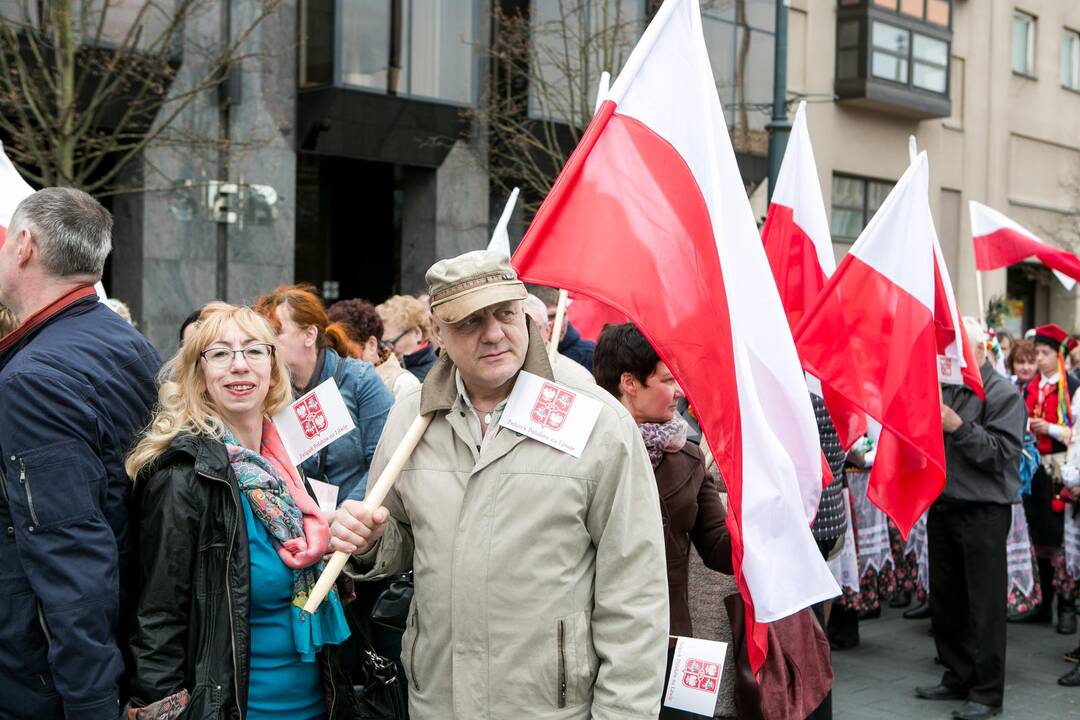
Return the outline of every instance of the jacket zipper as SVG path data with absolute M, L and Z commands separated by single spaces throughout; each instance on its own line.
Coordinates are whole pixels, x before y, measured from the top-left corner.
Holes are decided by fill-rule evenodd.
M 565 622 L 559 619 L 558 624 L 558 679 L 559 683 L 558 692 L 558 709 L 566 708 L 567 692 L 565 654 Z
M 20 457 L 19 462 L 20 472 L 19 481 L 24 486 L 27 499 L 28 507 L 32 520 L 35 526 L 39 526 L 40 522 L 37 516 L 33 501 L 31 487 L 26 475 L 24 462 Z
M 417 609 L 415 616 L 415 631 L 411 649 L 409 665 L 410 665 L 410 675 L 409 680 L 418 692 L 422 690 L 418 681 L 415 669 L 416 650 L 420 629 L 419 609 Z
M 239 522 L 234 522 L 231 532 L 226 555 L 226 565 L 225 572 L 226 578 L 225 587 L 229 609 L 228 615 L 230 628 L 230 640 L 232 655 L 234 694 L 234 703 L 238 717 L 243 718 L 244 714 L 239 704 L 239 674 L 235 636 L 233 605 L 230 578 L 231 554 L 236 538 L 236 528 Z M 238 503 L 232 492 L 232 486 L 224 479 L 215 477 L 205 473 L 198 473 L 207 479 L 225 484 L 227 487 L 237 513 L 237 521 L 241 510 Z

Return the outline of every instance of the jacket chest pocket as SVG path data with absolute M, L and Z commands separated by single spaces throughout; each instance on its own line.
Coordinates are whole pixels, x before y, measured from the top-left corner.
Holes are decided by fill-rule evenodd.
M 104 481 L 104 469 L 99 459 L 89 453 L 81 441 L 65 441 L 56 445 L 15 454 L 9 463 L 16 476 L 9 478 L 8 487 L 17 491 L 9 493 L 9 501 L 14 505 L 22 506 L 29 519 L 28 531 L 34 532 L 47 530 L 92 516 L 95 511 L 94 497 Z

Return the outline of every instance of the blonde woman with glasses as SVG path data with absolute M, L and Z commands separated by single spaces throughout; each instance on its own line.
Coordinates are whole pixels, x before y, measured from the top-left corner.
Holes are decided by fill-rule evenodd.
M 318 577 L 329 540 L 328 527 L 307 490 L 305 479 L 293 466 L 269 417 L 287 406 L 293 398 L 288 373 L 275 348 L 275 332 L 252 310 L 215 302 L 203 308 L 192 336 L 162 370 L 158 406 L 153 420 L 125 464 L 133 480 L 139 531 L 141 592 L 130 638 L 135 667 L 132 692 L 133 717 L 159 717 L 186 707 L 185 718 L 246 718 L 250 720 L 300 720 L 355 717 L 355 702 L 337 659 L 337 647 L 349 634 L 340 599 L 335 592 L 313 617 L 301 613 L 308 591 Z

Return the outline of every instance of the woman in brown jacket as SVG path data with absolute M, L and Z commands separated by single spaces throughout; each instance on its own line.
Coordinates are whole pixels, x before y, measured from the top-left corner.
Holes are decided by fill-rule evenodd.
M 726 513 L 714 481 L 706 474 L 701 451 L 692 443 L 687 442 L 687 423 L 676 413 L 676 403 L 684 395 L 667 367 L 636 326 L 628 324 L 605 326 L 597 343 L 593 361 L 593 370 L 597 383 L 620 401 L 638 424 L 652 463 L 658 488 L 665 539 L 670 611 L 670 632 L 672 636 L 693 637 L 688 596 L 688 566 L 691 541 L 708 568 L 727 574 L 733 573 L 730 538 L 725 519 Z M 691 718 L 696 716 L 663 707 L 659 718 Z

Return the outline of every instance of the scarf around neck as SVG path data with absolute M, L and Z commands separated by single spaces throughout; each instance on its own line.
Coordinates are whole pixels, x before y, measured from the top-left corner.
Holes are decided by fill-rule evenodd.
M 665 453 L 679 452 L 686 443 L 689 428 L 688 424 L 677 412 L 671 420 L 665 423 L 643 423 L 638 426 L 646 446 L 654 470 L 658 466 Z
M 264 417 L 260 453 L 255 452 L 241 445 L 230 431 L 226 430 L 224 440 L 232 469 L 256 519 L 265 527 L 281 561 L 293 571 L 293 579 L 291 611 L 293 635 L 297 651 L 305 662 L 313 662 L 317 651 L 325 644 L 340 644 L 348 637 L 349 632 L 337 592 L 333 588 L 315 615 L 309 616 L 303 612 L 303 606 L 322 569 L 321 559 L 329 548 L 329 527 L 290 460 L 277 430 L 268 418 Z

